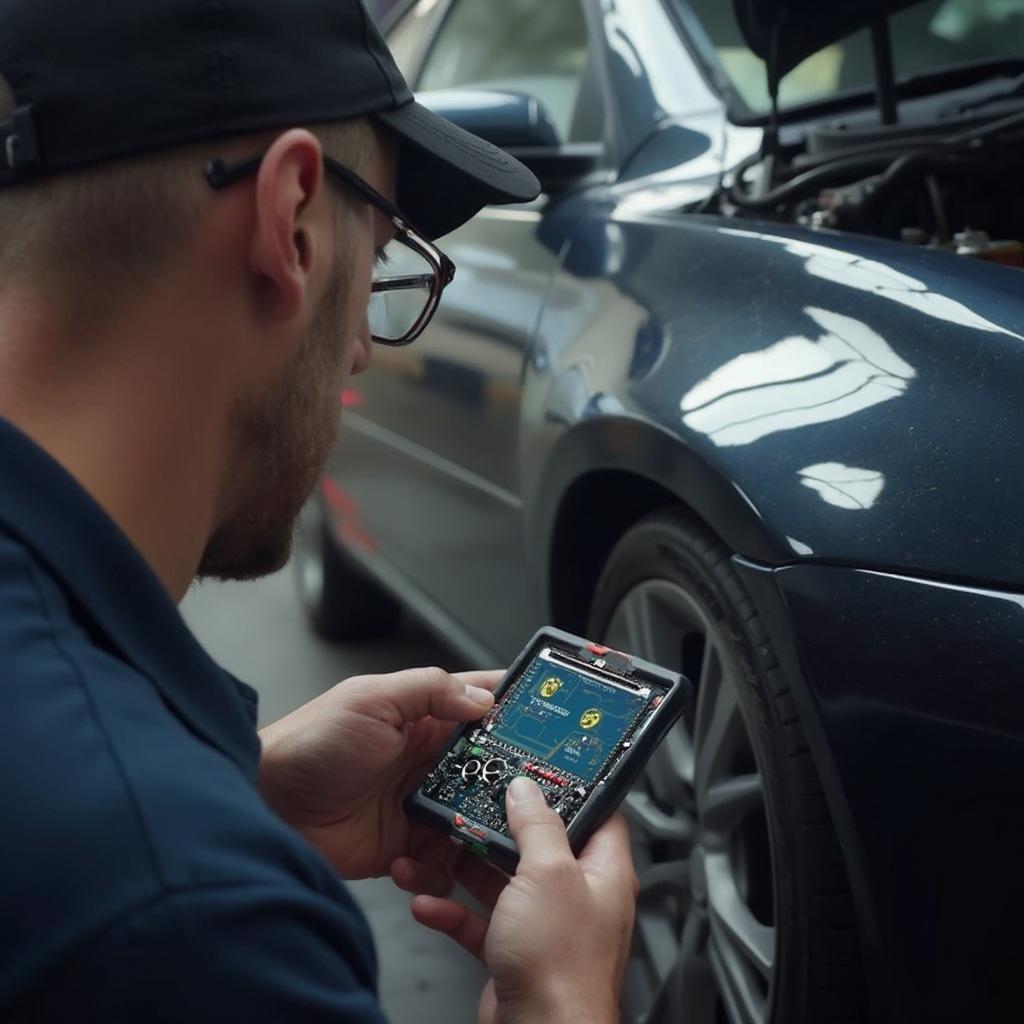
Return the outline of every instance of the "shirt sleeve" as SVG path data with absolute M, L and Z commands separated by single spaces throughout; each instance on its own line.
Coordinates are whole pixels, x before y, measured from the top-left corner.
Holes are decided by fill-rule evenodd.
M 74 1021 L 84 1024 L 137 1024 L 142 1021 L 164 1024 L 292 1024 L 385 1024 L 374 989 L 368 931 L 328 899 L 299 886 L 250 884 L 203 887 L 168 893 L 101 931 L 41 982 L 24 1007 L 24 1019 L 52 1024 Z

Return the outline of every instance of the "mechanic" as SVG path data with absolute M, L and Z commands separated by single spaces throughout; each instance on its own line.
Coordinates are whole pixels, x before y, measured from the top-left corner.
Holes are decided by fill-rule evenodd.
M 389 243 L 430 248 L 426 239 L 453 229 L 487 203 L 532 199 L 538 183 L 517 161 L 419 107 L 358 0 L 5 0 L 0 9 L 0 530 L 0 828 L 1 1020 L 42 1022 L 380 1021 L 370 931 L 339 879 L 387 874 L 412 893 L 415 919 L 448 934 L 484 961 L 491 976 L 480 1003 L 483 1021 L 613 1021 L 631 928 L 636 884 L 622 821 L 605 826 L 575 860 L 560 821 L 531 782 L 509 790 L 509 817 L 523 860 L 511 881 L 408 823 L 400 807 L 455 723 L 481 717 L 499 675 L 422 669 L 345 681 L 257 736 L 255 694 L 212 662 L 185 627 L 176 606 L 195 577 L 257 578 L 286 562 L 294 522 L 334 441 L 340 388 L 370 362 L 368 312 L 376 253 Z M 492 910 L 488 921 L 448 898 L 455 878 Z M 441 259 L 430 301 L 440 294 Z

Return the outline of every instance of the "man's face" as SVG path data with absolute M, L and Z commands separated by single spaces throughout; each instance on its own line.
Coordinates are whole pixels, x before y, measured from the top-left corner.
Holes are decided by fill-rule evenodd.
M 363 371 L 369 363 L 371 342 L 366 319 L 375 254 L 394 234 L 390 221 L 367 203 L 328 195 L 335 220 L 335 247 L 329 281 L 301 348 L 282 379 L 265 395 L 239 403 L 231 419 L 231 449 L 236 452 L 229 485 L 233 512 L 208 541 L 197 575 L 221 579 L 252 579 L 277 570 L 289 560 L 295 523 L 305 501 L 313 491 L 328 456 L 336 442 L 340 418 L 339 395 L 349 375 Z M 382 194 L 394 198 L 394 147 L 378 132 L 379 145 L 361 176 Z

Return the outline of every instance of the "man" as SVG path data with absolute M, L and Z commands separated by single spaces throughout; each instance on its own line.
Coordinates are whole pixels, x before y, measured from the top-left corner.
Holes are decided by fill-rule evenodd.
M 185 628 L 175 607 L 196 574 L 241 579 L 275 570 L 287 557 L 293 523 L 333 441 L 339 388 L 370 361 L 368 310 L 376 256 L 413 252 L 434 267 L 411 318 L 379 288 L 373 327 L 379 340 L 407 342 L 428 320 L 452 269 L 430 242 L 491 202 L 521 201 L 537 193 L 536 180 L 512 159 L 419 108 L 357 0 L 2 0 L 0 70 L 5 84 L 0 129 L 0 811 L 0 1012 L 6 1021 L 379 1021 L 368 929 L 337 878 L 387 874 L 414 894 L 413 915 L 481 957 L 492 975 L 479 1008 L 483 1021 L 613 1021 L 632 920 L 635 882 L 621 821 L 603 828 L 577 862 L 559 821 L 530 782 L 509 790 L 509 817 L 523 860 L 512 881 L 457 856 L 446 840 L 408 826 L 400 804 L 442 746 L 451 723 L 476 719 L 491 703 L 496 674 L 425 669 L 341 683 L 257 738 L 254 694 L 212 663 Z M 454 877 L 493 910 L 488 922 L 448 899 Z

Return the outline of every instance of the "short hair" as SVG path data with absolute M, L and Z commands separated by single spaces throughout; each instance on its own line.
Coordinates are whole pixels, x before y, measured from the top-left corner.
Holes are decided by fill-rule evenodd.
M 202 207 L 202 197 L 209 188 L 202 173 L 208 158 L 229 156 L 266 143 L 267 132 L 256 136 L 219 139 L 98 165 L 0 189 L 0 281 L 40 287 L 60 311 L 77 316 L 95 316 L 148 283 L 196 227 Z M 367 118 L 356 118 L 310 127 L 326 152 L 359 173 L 373 153 L 374 135 Z M 0 121 L 10 117 L 16 102 L 7 83 L 0 76 Z

